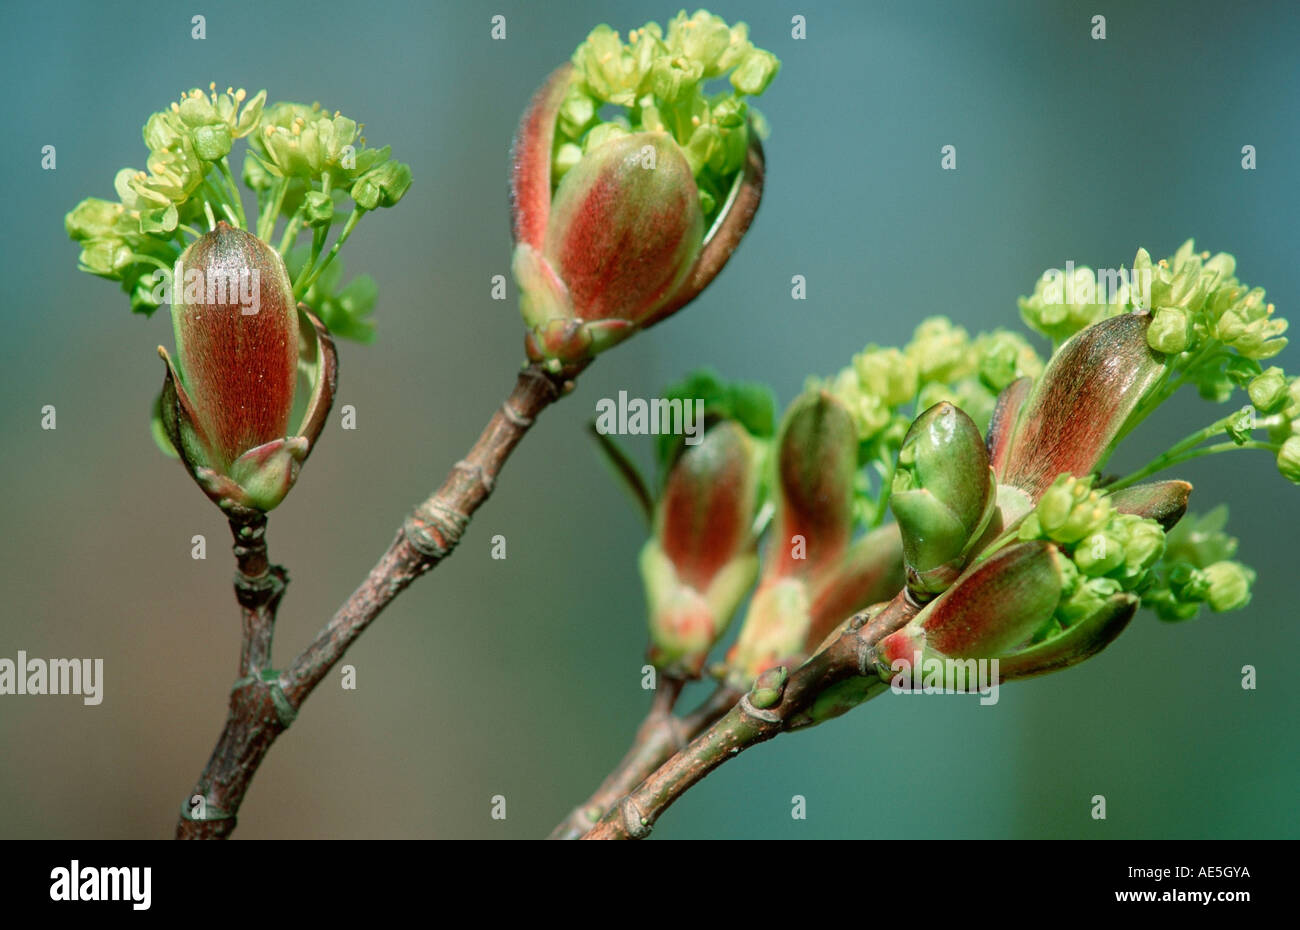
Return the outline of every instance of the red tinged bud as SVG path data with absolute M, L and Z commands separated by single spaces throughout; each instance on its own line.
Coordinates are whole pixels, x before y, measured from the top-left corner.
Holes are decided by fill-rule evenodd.
M 857 431 L 850 412 L 830 394 L 820 390 L 799 397 L 784 416 L 774 451 L 774 497 L 776 512 L 764 563 L 763 575 L 736 643 L 726 658 L 735 684 L 747 685 L 758 674 L 779 664 L 797 665 L 837 624 L 853 612 L 895 594 L 903 581 L 901 538 L 896 527 L 885 527 L 852 543 L 854 523 L 854 482 L 857 471 Z
M 1115 510 L 1156 520 L 1166 530 L 1172 529 L 1186 513 L 1192 484 L 1181 480 L 1165 480 L 1137 485 L 1108 494 L 1107 499 Z
M 759 492 L 759 454 L 755 442 L 738 422 L 722 420 L 709 427 L 699 445 L 684 445 L 671 466 L 655 512 L 655 534 L 642 551 L 641 568 L 650 607 L 651 659 L 656 665 L 685 676 L 698 676 L 711 649 L 722 635 L 757 574 L 757 539 L 754 526 Z
M 557 70 L 535 96 L 522 119 L 512 151 L 511 182 L 512 228 L 516 245 L 511 268 L 521 292 L 521 311 L 529 330 L 526 345 L 531 359 L 565 365 L 581 362 L 662 319 L 694 298 L 720 271 L 748 227 L 762 192 L 762 149 L 752 131 L 747 166 L 737 176 L 725 206 L 706 235 L 698 188 L 683 150 L 667 132 L 641 132 L 615 136 L 595 146 L 565 173 L 552 194 L 552 166 L 556 117 L 574 76 L 571 64 Z
M 911 661 L 914 654 L 956 658 L 995 658 L 1024 645 L 1051 618 L 1062 594 L 1060 555 L 1051 543 L 1036 541 L 1011 545 L 971 568 L 951 589 L 930 604 L 905 627 L 881 641 L 876 650 L 886 668 L 896 659 Z
M 1040 379 L 1029 392 L 1020 380 L 1007 387 L 998 405 L 989 434 L 990 457 L 1000 482 L 1022 489 L 1036 502 L 1049 485 L 1063 472 L 1080 478 L 1094 471 L 1104 461 L 1132 415 L 1166 369 L 1162 357 L 1150 348 L 1145 337 L 1151 316 L 1144 312 L 1131 312 L 1099 321 L 1076 334 L 1056 352 Z
M 175 361 L 160 347 L 167 369 L 162 400 L 162 423 L 170 441 L 202 489 L 224 509 L 243 508 L 269 512 L 287 494 L 320 431 L 331 405 L 337 376 L 336 355 L 328 331 L 306 308 L 295 305 L 287 271 L 279 255 L 256 236 L 220 221 L 215 229 L 192 244 L 181 257 L 173 286 L 172 314 L 178 352 Z M 301 358 L 314 383 L 301 428 L 293 431 L 290 425 Z

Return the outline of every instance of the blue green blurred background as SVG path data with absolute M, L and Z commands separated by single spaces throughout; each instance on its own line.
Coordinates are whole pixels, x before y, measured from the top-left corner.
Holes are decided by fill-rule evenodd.
M 643 530 L 582 433 L 597 399 L 624 391 L 643 397 L 698 365 L 771 384 L 784 404 L 811 373 L 832 373 L 865 343 L 900 344 L 923 315 L 947 313 L 972 330 L 1018 324 L 1015 301 L 1046 267 L 1126 265 L 1139 245 L 1166 256 L 1190 235 L 1204 248 L 1234 252 L 1242 280 L 1266 287 L 1283 316 L 1300 313 L 1297 7 L 1290 3 L 801 3 L 714 3 L 785 63 L 761 105 L 770 123 L 767 191 L 755 224 L 729 267 L 689 311 L 601 359 L 522 444 L 455 557 L 400 598 L 349 653 L 358 690 L 327 680 L 268 757 L 242 808 L 238 837 L 541 837 L 618 761 L 649 700 L 640 687 L 645 614 L 635 561 Z M 506 150 L 521 109 L 540 80 L 600 21 L 622 30 L 677 12 L 661 3 L 208 3 L 6 3 L 3 27 L 5 234 L 0 467 L 6 496 L 0 546 L 0 655 L 103 657 L 107 682 L 98 708 L 71 697 L 0 697 L 0 837 L 166 837 L 222 726 L 240 638 L 225 521 L 148 436 L 148 412 L 163 375 L 154 346 L 172 343 L 167 315 L 133 316 L 117 286 L 79 273 L 61 219 L 85 195 L 111 196 L 114 172 L 144 162 L 141 123 L 188 88 L 215 81 L 344 110 L 412 167 L 416 182 L 402 205 L 365 220 L 345 256 L 380 282 L 377 343 L 342 345 L 340 404 L 356 406 L 358 429 L 331 428 L 269 530 L 272 554 L 293 576 L 279 619 L 276 660 L 291 659 L 363 577 L 410 506 L 438 484 L 509 388 L 523 351 L 515 301 L 490 300 L 490 277 L 508 273 Z M 1064 674 L 1006 687 L 993 709 L 966 698 L 885 697 L 836 722 L 747 752 L 689 793 L 656 827 L 656 837 L 1297 837 L 1296 576 L 1300 495 L 1262 454 L 1244 453 L 1188 464 L 1194 507 L 1230 500 L 1242 558 L 1260 571 L 1250 609 L 1170 627 L 1143 613 L 1112 649 Z M 1189 395 L 1134 436 L 1114 462 L 1132 467 L 1217 414 Z M 940 171 L 940 146 L 957 146 L 958 171 Z M 207 536 L 208 560 L 190 559 L 192 535 Z M 1107 39 L 1090 39 L 1092 14 L 1107 15 Z M 490 40 L 490 17 L 506 16 L 507 40 Z M 806 276 L 808 300 L 790 300 L 793 274 Z M 206 15 L 207 39 L 190 39 L 192 14 Z M 488 557 L 493 535 L 507 537 L 508 559 Z M 44 404 L 57 406 L 57 430 L 39 428 Z M 1108 819 L 1090 818 L 1092 795 L 1106 795 Z M 1258 668 L 1258 690 L 1240 688 L 1244 664 Z M 40 170 L 45 144 L 57 146 L 57 171 Z M 807 17 L 807 39 L 791 39 L 792 15 Z M 507 796 L 507 820 L 488 816 L 496 794 Z M 1258 170 L 1241 170 L 1245 144 L 1257 148 Z M 794 794 L 807 798 L 807 820 L 790 818 Z

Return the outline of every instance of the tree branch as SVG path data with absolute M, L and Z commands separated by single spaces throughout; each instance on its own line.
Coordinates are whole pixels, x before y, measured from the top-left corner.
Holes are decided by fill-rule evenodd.
M 756 707 L 751 700 L 753 691 L 741 698 L 739 703 L 616 804 L 583 839 L 639 839 L 647 836 L 658 817 L 680 796 L 731 757 L 782 732 L 809 723 L 806 713 L 821 694 L 834 684 L 859 675 L 875 676 L 872 667 L 872 648 L 883 637 L 905 625 L 920 609 L 902 591 L 869 621 L 865 615 L 857 615 L 834 642 L 810 658 L 788 679 L 776 704 L 765 708 Z
M 254 774 L 277 737 L 290 725 L 302 703 L 386 605 L 418 577 L 432 569 L 454 550 L 475 511 L 487 498 L 505 461 L 541 412 L 569 390 L 582 366 L 555 375 L 536 364 L 522 369 L 512 393 L 495 412 L 468 455 L 454 466 L 441 487 L 413 510 L 378 563 L 307 648 L 284 670 L 278 673 L 269 667 L 274 616 L 288 578 L 280 567 L 269 565 L 265 542 L 266 515 L 232 517 L 237 563 L 236 591 L 244 618 L 244 642 L 241 654 L 241 677 L 232 691 L 227 721 L 212 755 L 182 811 L 175 836 L 181 839 L 226 838 L 234 830 L 238 811 Z
M 682 717 L 673 716 L 672 710 L 684 681 L 666 677 L 657 691 L 650 711 L 638 729 L 632 745 L 618 765 L 587 800 L 573 809 L 547 838 L 565 840 L 578 839 L 595 826 L 611 807 L 684 747 L 692 739 L 717 720 L 741 698 L 741 693 L 725 685 L 719 685 L 708 699 L 689 715 Z

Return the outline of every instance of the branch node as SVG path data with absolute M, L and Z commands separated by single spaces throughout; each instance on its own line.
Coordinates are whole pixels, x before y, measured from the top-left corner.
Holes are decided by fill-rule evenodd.
M 771 724 L 778 724 L 782 723 L 782 718 L 777 712 L 756 708 L 752 703 L 748 693 L 741 697 L 739 705 L 744 714 L 760 721 Z
M 442 503 L 435 498 L 431 498 L 420 504 L 404 523 L 404 533 L 409 543 L 420 553 L 430 559 L 439 560 L 447 556 L 458 544 L 470 519 L 467 515 Z
M 482 465 L 462 459 L 453 466 L 454 469 L 471 473 L 478 480 L 486 495 L 490 495 L 494 488 L 494 480 Z
M 623 802 L 620 808 L 626 832 L 634 839 L 641 839 L 650 834 L 652 828 L 633 799 L 629 796 Z
M 298 711 L 289 699 L 280 683 L 280 670 L 264 669 L 257 675 L 249 675 L 235 681 L 232 687 L 232 693 L 253 684 L 260 683 L 267 686 L 269 695 L 277 717 L 283 729 L 287 729 L 296 719 Z
M 509 400 L 502 403 L 501 409 L 504 416 L 511 424 L 521 429 L 527 429 L 534 423 L 532 418 L 522 414 L 515 410 Z
M 876 666 L 877 654 L 875 646 L 860 637 L 857 644 L 857 660 L 859 675 L 869 677 L 876 675 Z

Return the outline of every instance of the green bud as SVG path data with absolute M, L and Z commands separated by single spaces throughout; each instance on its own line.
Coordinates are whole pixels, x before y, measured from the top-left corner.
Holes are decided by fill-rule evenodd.
M 918 369 L 914 361 L 898 349 L 869 346 L 863 351 L 854 356 L 852 362 L 862 392 L 879 397 L 884 407 L 894 407 L 911 402 L 916 397 L 918 386 Z
M 1274 305 L 1264 303 L 1264 289 L 1255 288 L 1226 308 L 1211 327 L 1213 336 L 1248 358 L 1259 360 L 1270 358 L 1282 350 L 1288 342 L 1282 335 L 1287 330 L 1287 320 L 1273 317 Z
M 769 52 L 761 49 L 753 49 L 744 56 L 730 76 L 731 83 L 740 93 L 753 96 L 763 93 L 779 71 L 780 63 L 776 56 Z
M 779 666 L 765 670 L 756 679 L 750 693 L 750 702 L 755 708 L 763 709 L 775 706 L 781 701 L 786 683 L 788 679 L 788 672 L 785 666 Z
M 954 325 L 945 317 L 932 317 L 922 321 L 915 330 L 912 341 L 905 348 L 905 353 L 917 366 L 919 377 L 922 382 L 937 381 L 950 382 L 974 373 L 974 366 L 968 333 L 964 328 Z
M 996 330 L 990 333 L 980 335 L 975 341 L 974 350 L 978 360 L 978 373 L 980 381 L 994 393 L 999 393 L 1014 381 L 1026 376 L 1037 379 L 1043 372 L 1043 362 L 1029 343 L 1020 334 L 1002 330 Z
M 1172 307 L 1164 307 L 1156 310 L 1147 332 L 1147 343 L 1157 351 L 1167 354 L 1179 354 L 1188 347 L 1191 337 L 1191 319 L 1186 311 Z
M 1300 485 L 1300 435 L 1293 435 L 1284 441 L 1277 455 L 1277 466 L 1281 474 L 1288 480 Z
M 570 85 L 557 114 L 557 130 L 572 139 L 578 139 L 596 117 L 596 102 L 576 84 Z
M 1241 563 L 1230 561 L 1221 561 L 1206 567 L 1204 573 L 1209 582 L 1209 589 L 1207 599 L 1212 610 L 1219 612 L 1241 609 L 1249 603 L 1251 596 L 1251 588 L 1256 576 L 1254 571 Z
M 1125 563 L 1125 549 L 1123 543 L 1113 536 L 1098 532 L 1080 541 L 1073 556 L 1074 561 L 1080 571 L 1087 576 L 1099 576 L 1107 574 Z
M 1047 539 L 1064 544 L 1076 543 L 1105 526 L 1111 514 L 1110 504 L 1097 492 L 1092 490 L 1090 477 L 1081 479 L 1063 473 L 1047 488 L 1034 511 L 1038 528 Z M 1021 539 L 1034 537 L 1025 535 L 1027 531 L 1022 527 Z
M 1112 304 L 1105 301 L 1105 280 L 1099 285 L 1097 277 L 1091 268 L 1080 266 L 1073 268 L 1068 274 L 1058 269 L 1050 269 L 1036 282 L 1033 296 L 1020 298 L 1018 302 L 1021 315 L 1027 325 L 1058 343 L 1063 342 L 1088 326 L 1121 312 L 1127 305 L 1129 295 L 1127 286 L 1122 286 L 1116 294 L 1116 302 Z
M 358 206 L 365 210 L 372 210 L 378 207 L 391 207 L 400 201 L 412 183 L 411 171 L 408 165 L 394 160 L 389 160 L 361 175 L 351 190 L 351 196 Z
M 909 589 L 919 598 L 927 598 L 946 589 L 963 569 L 966 556 L 985 528 L 993 512 L 996 486 L 982 435 L 964 411 L 948 403 L 940 403 L 920 414 L 903 440 L 893 481 L 890 503 L 901 531 Z
M 310 226 L 327 226 L 333 220 L 334 206 L 331 196 L 322 192 L 313 190 L 305 194 L 303 205 L 304 221 Z
M 1113 596 L 1120 592 L 1121 586 L 1115 579 L 1104 577 L 1094 577 L 1082 580 L 1068 598 L 1064 598 L 1057 608 L 1053 618 L 1059 625 L 1059 630 L 1053 628 L 1047 629 L 1039 641 L 1050 639 L 1052 634 L 1069 628 L 1104 609 Z
M 1271 413 L 1281 408 L 1288 397 L 1288 381 L 1282 369 L 1278 367 L 1271 367 L 1250 381 L 1248 391 L 1251 402 L 1260 412 Z

